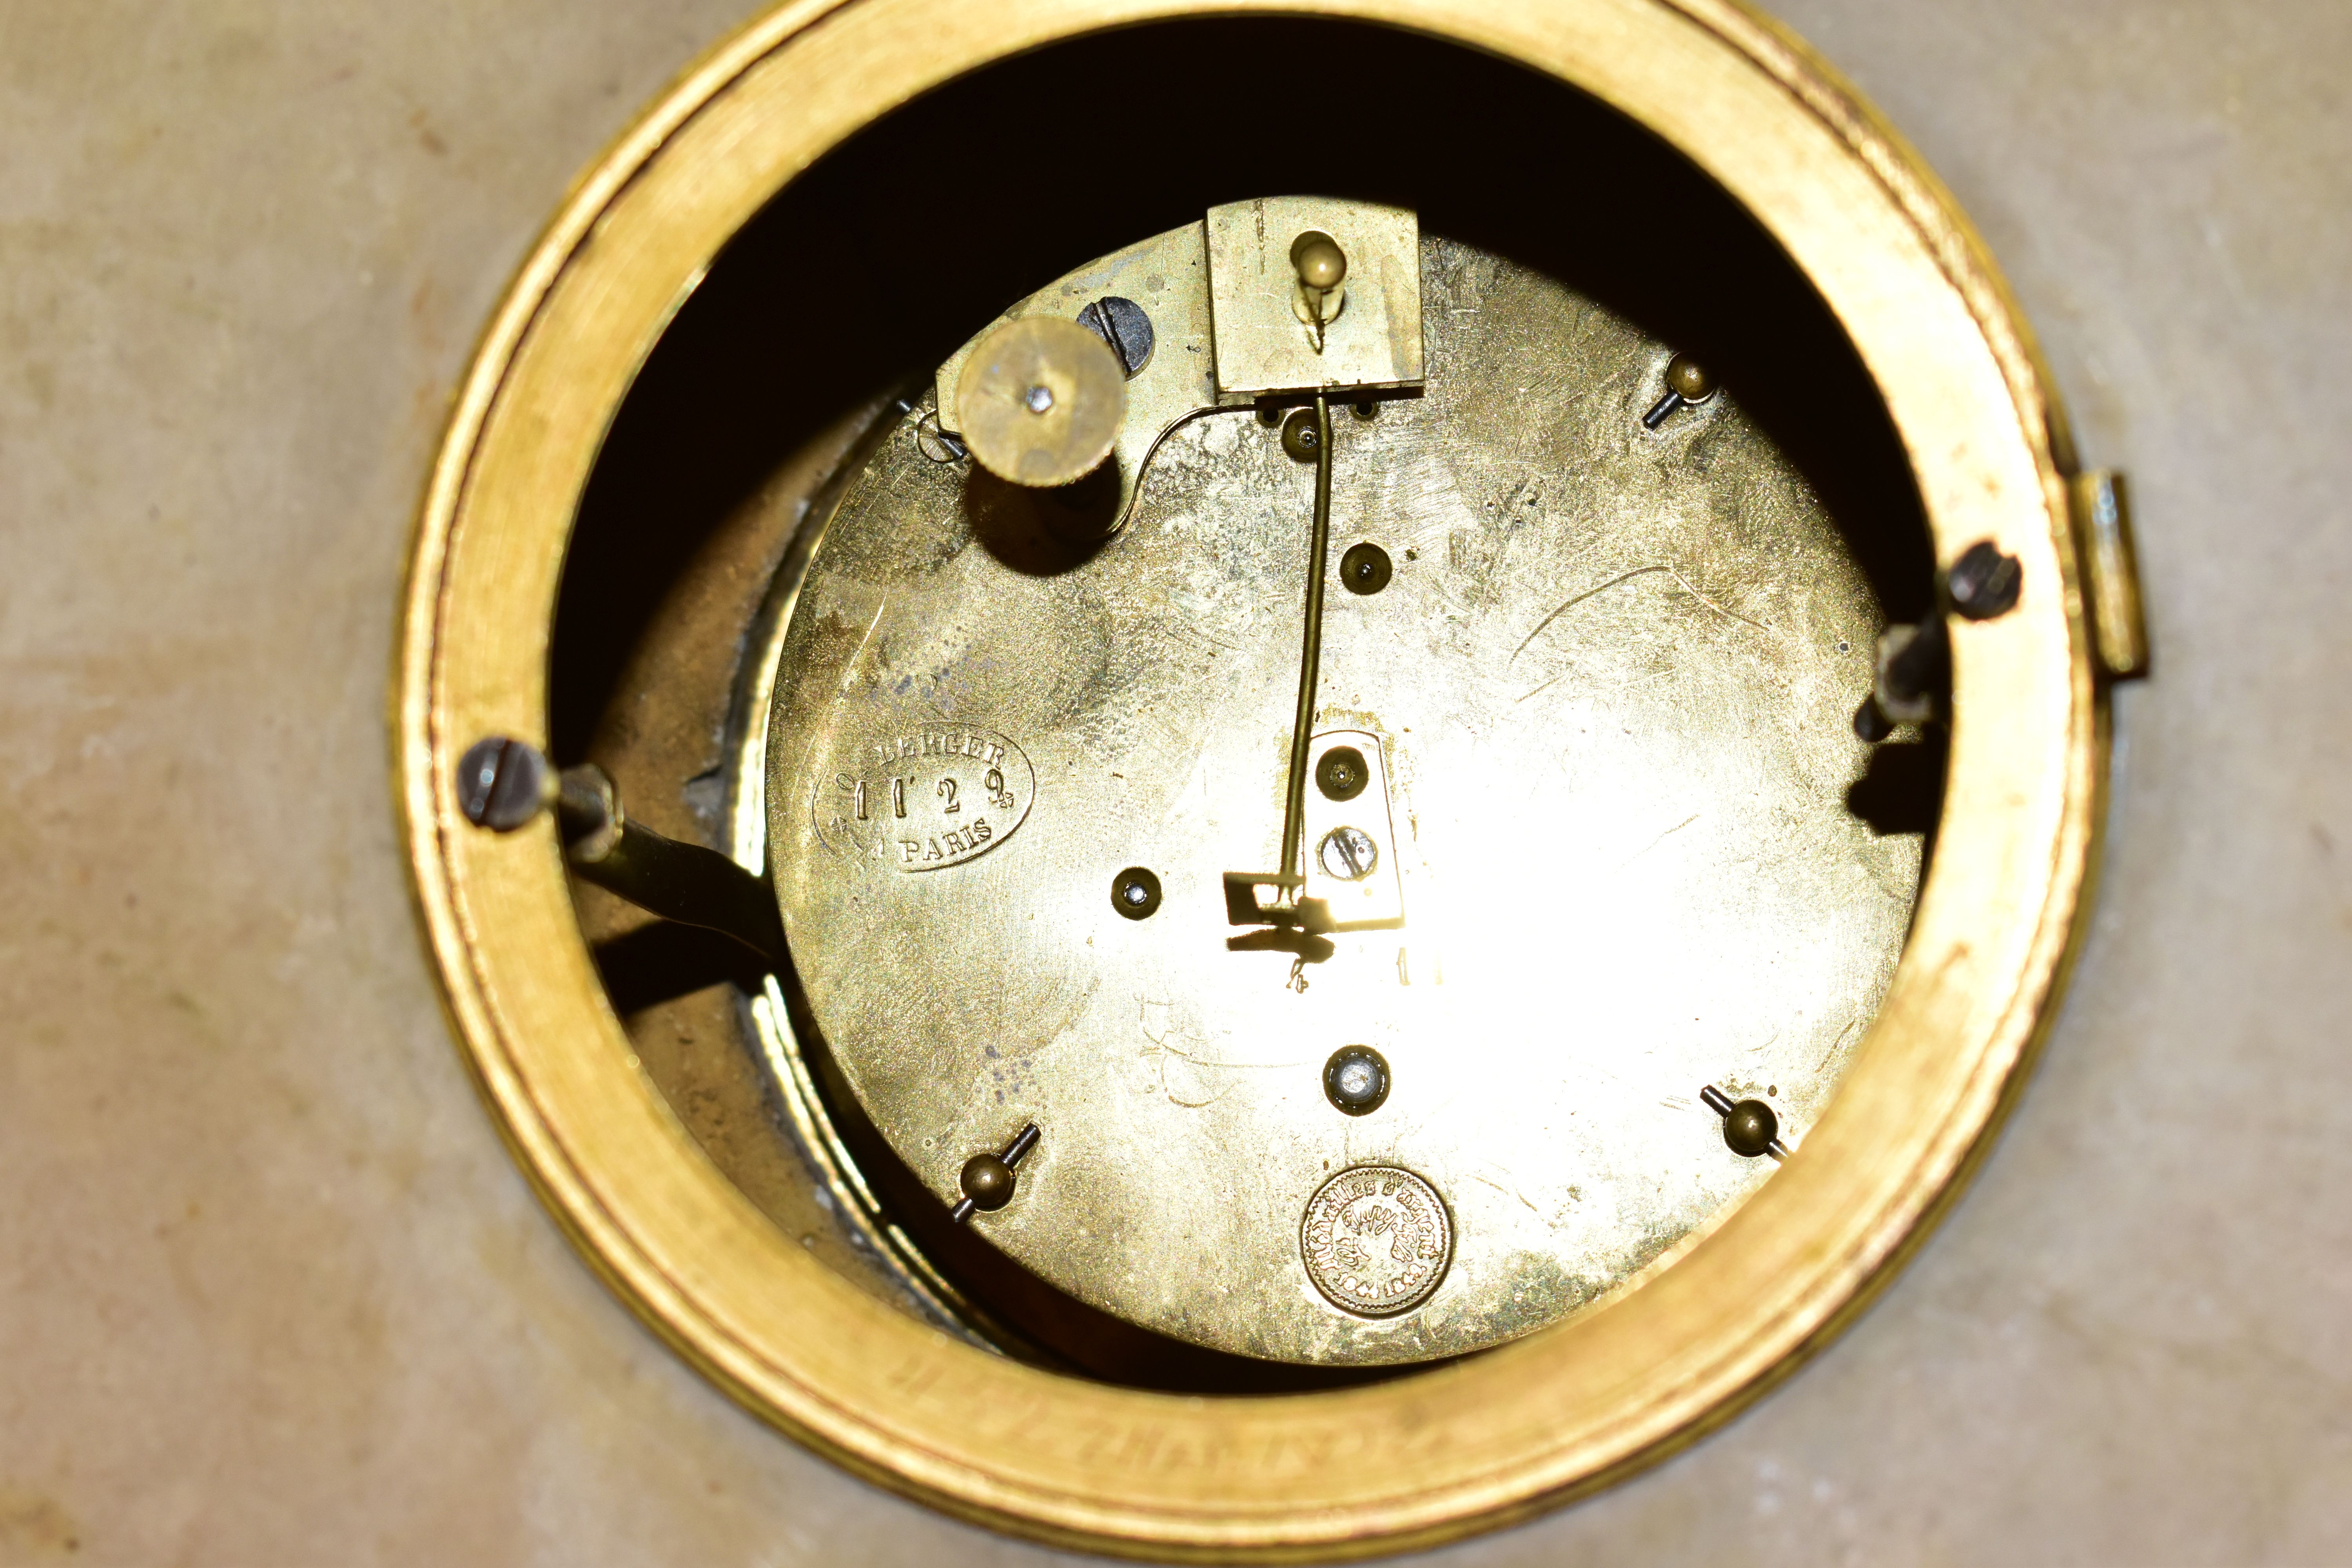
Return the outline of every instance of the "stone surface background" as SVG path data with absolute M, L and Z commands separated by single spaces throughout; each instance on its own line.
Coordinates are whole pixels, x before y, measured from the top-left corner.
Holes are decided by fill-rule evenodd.
M 569 1251 L 510 1165 L 452 1051 L 411 919 L 387 790 L 386 674 L 411 509 L 471 338 L 566 183 L 684 61 L 746 14 L 746 0 L 5 2 L 0 13 L 0 1563 L 1043 1563 L 1054 1555 L 941 1520 L 853 1480 L 745 1417 L 637 1327 Z M 2352 623 L 2345 434 L 2352 408 L 2352 10 L 2327 0 L 1784 0 L 1779 9 L 1885 109 L 1978 218 L 2041 331 L 2091 458 L 2132 475 L 2159 673 L 2120 697 L 2111 856 L 2096 922 L 2038 1080 L 1968 1199 L 1882 1302 L 1806 1372 L 1695 1450 L 1593 1501 L 1431 1559 L 1465 1568 L 1560 1562 L 2315 1563 L 2352 1551 Z

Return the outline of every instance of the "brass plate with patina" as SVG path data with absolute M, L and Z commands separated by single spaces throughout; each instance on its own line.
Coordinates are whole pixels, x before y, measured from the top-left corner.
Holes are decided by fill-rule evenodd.
M 1024 493 L 923 451 L 913 412 L 848 493 L 816 551 L 781 652 L 768 752 L 772 863 L 810 1015 L 869 1117 L 930 1190 L 952 1203 L 961 1165 L 1034 1121 L 1044 1132 L 1011 1206 L 973 1222 L 1015 1260 L 1102 1310 L 1213 1348 L 1286 1362 L 1367 1364 L 1454 1355 L 1530 1331 L 1593 1301 L 1756 1188 L 1775 1167 L 1729 1152 L 1701 1088 L 1764 1098 L 1801 1141 L 1880 1002 L 1911 918 L 1921 840 L 1876 835 L 1846 804 L 1868 755 L 1849 724 L 1883 616 L 1864 574 L 1805 482 L 1727 395 L 1644 428 L 1672 350 L 1558 283 L 1464 245 L 1425 237 L 1421 265 L 1429 367 L 1425 393 L 1335 419 L 1334 543 L 1377 542 L 1395 564 L 1384 592 L 1328 595 L 1317 730 L 1358 731 L 1385 764 L 1384 791 L 1314 807 L 1365 835 L 1401 881 L 1403 915 L 1302 952 L 1228 925 L 1220 873 L 1277 860 L 1313 477 L 1247 409 L 1202 414 L 1158 444 L 1128 527 L 1106 544 L 1063 545 Z M 1332 1173 L 1366 1163 L 1404 1167 L 1440 1194 L 1456 1237 L 1443 1282 L 1408 1311 L 1352 1311 L 1310 1279 L 1299 1226 Z M 1352 1043 L 1387 1057 L 1394 1088 L 1373 1114 L 1340 1115 L 1319 1086 L 1325 1060 Z M 1120 918 L 1108 889 L 1126 866 L 1155 870 L 1165 904 L 1148 921 Z M 1034 767 L 1035 801 L 998 793 L 982 787 Z M 1343 921 L 1364 889 L 1333 888 Z

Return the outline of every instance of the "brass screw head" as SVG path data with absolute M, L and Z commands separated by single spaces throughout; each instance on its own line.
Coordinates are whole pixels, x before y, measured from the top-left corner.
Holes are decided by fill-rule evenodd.
M 557 779 L 544 754 L 524 742 L 496 735 L 478 742 L 465 752 L 455 773 L 459 808 L 471 824 L 502 833 L 515 831 L 530 823 L 556 799 Z

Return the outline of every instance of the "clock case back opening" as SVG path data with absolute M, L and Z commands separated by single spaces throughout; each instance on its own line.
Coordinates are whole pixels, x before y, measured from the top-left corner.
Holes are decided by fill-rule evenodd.
M 1834 310 L 1752 215 L 1664 140 L 1590 97 L 1494 55 L 1386 28 L 1294 17 L 1166 23 L 1059 42 L 978 70 L 878 117 L 793 180 L 719 250 L 632 379 L 578 498 L 546 647 L 545 742 L 557 761 L 598 760 L 623 781 L 633 813 L 677 837 L 718 843 L 732 816 L 730 762 L 751 727 L 745 663 L 808 534 L 930 367 L 1006 304 L 1064 270 L 1233 198 L 1304 189 L 1412 207 L 1424 228 L 1561 281 L 1657 339 L 1703 355 L 1819 495 L 1892 623 L 1934 614 L 1938 555 L 1902 435 Z M 1139 1331 L 1045 1288 L 970 1232 L 947 1226 L 813 1051 L 805 1091 L 822 1103 L 838 1138 L 815 1137 L 780 1099 L 748 998 L 794 999 L 729 948 L 573 884 L 594 967 L 572 966 L 626 1022 L 633 1059 L 676 1121 L 786 1243 L 891 1316 L 931 1319 L 950 1332 L 1051 1379 L 1137 1391 L 1295 1394 L 1368 1384 L 1401 1390 L 1458 1369 L 1312 1368 L 1225 1356 Z M 1291 1539 L 1282 1524 L 1136 1527 L 998 1500 L 813 1431 L 783 1404 L 722 1371 L 738 1394 L 864 1469 L 990 1521 L 1089 1545 L 1171 1551 L 1213 1535 L 1235 1551 Z M 2058 718 L 2074 766 L 2059 847 L 2082 870 L 2105 740 L 2069 541 L 2054 563 L 2068 598 L 2054 647 L 2078 713 Z M 1933 836 L 1945 810 L 1944 753 L 1931 731 L 1857 778 L 1853 807 L 1890 832 Z M 632 1300 L 706 1367 L 724 1364 L 685 1315 L 647 1298 L 642 1260 L 594 1235 L 557 1178 L 550 1195 Z M 1371 1524 L 1360 1541 L 1433 1539 L 1509 1513 L 1493 1499 Z M 1948 1193 L 1959 1162 L 1948 1158 L 1895 1239 L 1848 1281 L 1847 1304 Z M 1968 1110 L 1955 1153 L 1975 1150 L 2023 1058 L 2017 1051 Z M 2061 481 L 2074 459 L 2045 397 L 2026 442 Z M 1751 22 L 1734 46 L 1752 63 L 1772 37 Z M 843 1185 L 873 1194 L 870 1216 L 844 1213 Z M 2011 321 L 2005 350 L 2030 362 L 2030 347 Z M 2036 937 L 2045 983 L 2057 973 L 2046 934 Z M 494 1063 L 484 1073 L 495 1104 L 509 1104 Z M 425 876 L 428 929 L 445 891 Z M 2079 873 L 2063 889 L 2062 946 Z M 2050 905 L 2017 916 L 2046 933 Z

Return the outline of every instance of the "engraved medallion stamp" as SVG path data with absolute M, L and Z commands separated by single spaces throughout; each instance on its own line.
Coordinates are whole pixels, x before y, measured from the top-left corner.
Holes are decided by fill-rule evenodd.
M 1310 1279 L 1327 1300 L 1343 1310 L 1364 1317 L 1393 1317 L 1421 1305 L 1436 1290 L 1450 1264 L 1454 1242 L 1452 1221 L 1436 1190 L 1422 1178 L 1397 1166 L 1368 1165 L 1344 1170 L 1323 1184 L 1309 1201 L 1301 1225 L 1301 1250 Z
M 880 736 L 837 752 L 833 765 L 821 773 L 811 806 L 818 840 L 838 853 L 887 862 L 899 871 L 916 873 L 949 868 L 975 859 L 1006 840 L 1025 818 L 1035 795 L 1034 769 L 1018 745 L 999 732 L 961 725 L 929 724 Z

